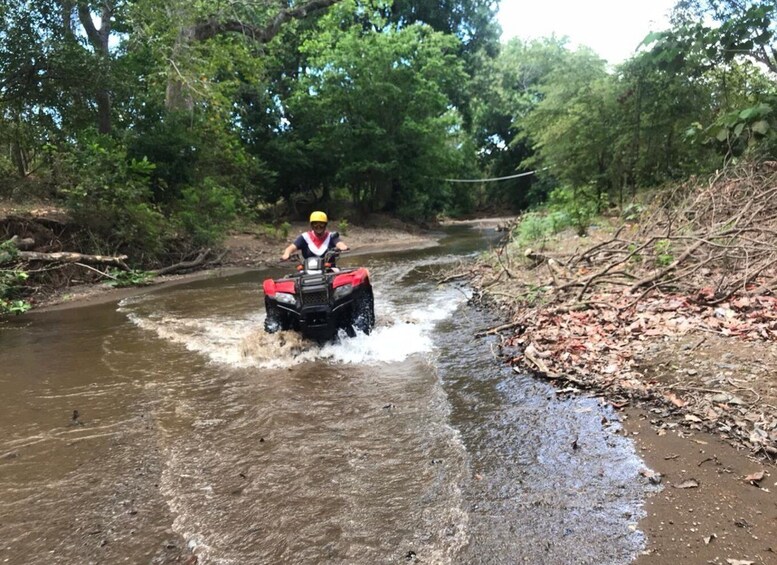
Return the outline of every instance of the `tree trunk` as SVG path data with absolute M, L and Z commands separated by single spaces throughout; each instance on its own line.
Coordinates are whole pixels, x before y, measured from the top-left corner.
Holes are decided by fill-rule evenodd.
M 185 78 L 175 61 L 180 59 L 183 52 L 188 45 L 195 40 L 196 28 L 191 26 L 181 30 L 175 44 L 170 62 L 170 68 L 168 72 L 168 78 L 165 97 L 165 108 L 169 111 L 192 111 L 194 107 L 194 101 L 191 93 L 191 89 L 187 86 Z
M 88 3 L 80 1 L 78 5 L 79 18 L 97 58 L 102 85 L 95 94 L 95 100 L 97 107 L 97 121 L 98 131 L 103 134 L 109 134 L 112 130 L 112 123 L 111 116 L 112 102 L 109 88 L 106 83 L 110 83 L 111 69 L 111 62 L 109 48 L 109 41 L 114 8 L 113 2 L 105 1 L 102 5 L 100 29 L 96 28 Z
M 19 178 L 24 178 L 29 174 L 26 154 L 19 141 L 15 139 L 11 143 L 11 153 L 13 162 L 18 172 Z
M 96 99 L 98 118 L 98 131 L 102 134 L 110 134 L 112 130 L 111 110 L 112 106 L 111 96 L 108 90 L 99 90 L 96 95 Z

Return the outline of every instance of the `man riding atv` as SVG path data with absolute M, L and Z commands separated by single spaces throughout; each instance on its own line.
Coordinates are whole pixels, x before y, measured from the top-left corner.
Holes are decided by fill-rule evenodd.
M 304 259 L 306 259 L 314 256 L 321 257 L 330 249 L 337 249 L 341 251 L 346 251 L 349 249 L 347 245 L 341 241 L 337 232 L 330 233 L 327 229 L 328 217 L 323 211 L 315 211 L 311 213 L 309 220 L 311 227 L 311 231 L 300 234 L 284 251 L 281 258 L 282 261 L 287 261 L 293 253 L 300 251 Z
M 311 231 L 302 234 L 284 250 L 281 260 L 287 261 L 293 253 L 300 251 L 303 256 L 302 264 L 298 266 L 297 272 L 278 279 L 268 279 L 263 282 L 266 316 L 264 327 L 267 333 L 290 330 L 298 331 L 304 336 L 321 342 L 336 339 L 338 332 L 343 329 L 349 337 L 354 337 L 357 329 L 368 335 L 375 324 L 374 301 L 370 273 L 365 267 L 334 268 L 334 261 L 339 253 L 349 249 L 336 233 L 326 232 L 327 216 L 318 210 L 310 215 Z

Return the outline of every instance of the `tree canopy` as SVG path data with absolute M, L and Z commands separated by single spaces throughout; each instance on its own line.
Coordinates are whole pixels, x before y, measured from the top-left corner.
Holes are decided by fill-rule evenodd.
M 497 0 L 297 0 L 286 2 L 152 2 L 148 0 L 28 0 L 2 4 L 0 12 L 0 195 L 17 198 L 45 197 L 66 203 L 106 250 L 133 251 L 147 262 L 166 253 L 218 240 L 236 216 L 282 218 L 324 205 L 344 217 L 380 212 L 416 219 L 484 210 L 525 210 L 551 199 L 582 210 L 625 205 L 639 190 L 710 171 L 731 160 L 773 153 L 775 134 L 775 87 L 774 3 L 761 0 L 680 0 L 669 29 L 647 36 L 640 51 L 614 69 L 588 48 L 571 49 L 564 37 L 498 42 Z M 454 183 L 449 181 L 506 178 L 497 182 Z

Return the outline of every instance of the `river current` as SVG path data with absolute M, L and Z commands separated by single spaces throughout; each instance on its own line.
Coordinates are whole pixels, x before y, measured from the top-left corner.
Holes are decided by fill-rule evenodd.
M 441 245 L 427 250 L 349 257 L 341 263 L 366 265 L 372 272 L 378 325 L 373 333 L 322 346 L 304 341 L 291 332 L 264 335 L 261 280 L 281 270 L 259 271 L 192 282 L 142 294 L 117 302 L 39 313 L 13 320 L 0 329 L 0 380 L 4 401 L 0 419 L 0 562 L 21 564 L 132 563 L 269 564 L 289 563 L 626 564 L 641 550 L 644 540 L 638 526 L 643 501 L 651 487 L 639 473 L 644 467 L 611 408 L 598 399 L 571 397 L 525 375 L 516 374 L 498 362 L 495 338 L 474 339 L 474 332 L 497 322 L 468 304 L 468 288 L 435 283 L 447 269 L 488 247 L 493 233 L 458 227 L 441 234 Z

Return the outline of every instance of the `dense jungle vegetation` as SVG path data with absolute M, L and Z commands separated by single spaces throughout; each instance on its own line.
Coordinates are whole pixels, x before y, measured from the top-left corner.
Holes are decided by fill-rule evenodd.
M 616 206 L 626 214 L 637 191 L 713 171 L 736 159 L 770 156 L 775 147 L 775 2 L 764 0 L 681 0 L 674 9 L 671 28 L 646 37 L 632 58 L 613 68 L 587 47 L 572 49 L 565 38 L 499 43 L 498 0 L 287 0 L 281 1 L 13 0 L 0 6 L 0 199 L 60 203 L 83 230 L 81 240 L 89 253 L 127 254 L 132 265 L 144 268 L 218 241 L 237 220 L 286 221 L 320 206 L 351 222 L 375 211 L 413 220 L 486 211 L 524 210 L 550 203 L 553 225 L 573 225 L 583 232 L 593 214 Z M 0 280 L 0 298 L 24 273 L 5 269 Z M 448 179 L 513 178 L 497 182 L 452 182 Z M 0 248 L 0 261 L 14 257 L 13 245 Z

